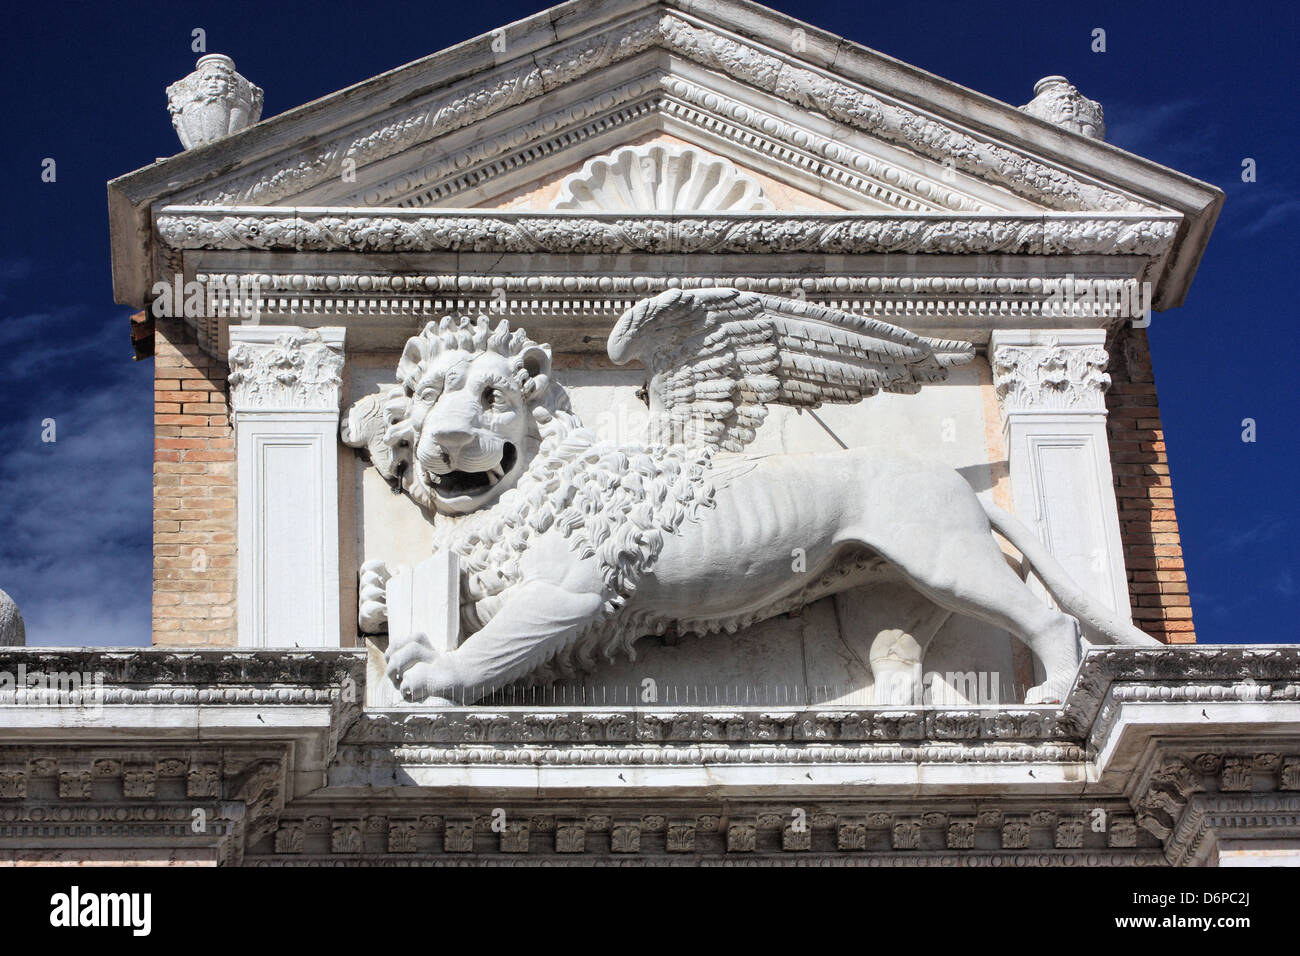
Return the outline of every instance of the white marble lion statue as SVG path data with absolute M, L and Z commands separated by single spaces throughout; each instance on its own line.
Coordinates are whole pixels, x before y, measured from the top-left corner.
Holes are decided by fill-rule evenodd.
M 1036 654 L 1046 678 L 1027 693 L 1026 704 L 1060 701 L 1074 678 L 1083 639 L 1124 645 L 1156 642 L 1080 591 L 1027 526 L 979 498 L 959 473 L 944 464 L 850 450 L 813 454 L 745 455 L 772 402 L 812 409 L 825 402 L 851 403 L 881 391 L 912 393 L 974 357 L 969 343 L 930 340 L 881 322 L 796 300 L 719 288 L 666 292 L 637 304 L 618 319 L 607 348 L 616 364 L 640 359 L 647 371 L 651 426 L 645 443 L 617 444 L 583 428 L 551 371 L 551 349 L 488 319 L 443 319 L 409 340 L 397 369 L 398 382 L 354 404 L 342 426 L 344 442 L 368 452 L 372 464 L 433 518 L 435 547 L 454 550 L 460 569 L 461 636 L 455 650 L 438 652 L 423 634 L 392 642 L 386 653 L 387 674 L 409 701 L 470 703 L 518 681 L 544 681 L 590 669 L 648 634 L 731 631 L 860 584 L 882 565 L 940 607 L 1004 628 Z M 374 560 L 362 567 L 359 619 L 364 633 L 386 628 L 385 586 L 391 569 Z M 993 535 L 995 530 L 1018 548 L 1063 611 L 1048 606 L 1012 568 Z M 791 569 L 794 553 L 806 555 L 803 573 Z

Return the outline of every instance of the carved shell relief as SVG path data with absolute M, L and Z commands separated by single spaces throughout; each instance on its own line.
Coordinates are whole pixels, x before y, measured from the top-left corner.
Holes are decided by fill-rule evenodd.
M 695 148 L 653 143 L 644 145 L 622 147 L 609 154 L 591 159 L 563 181 L 552 209 L 561 211 L 708 212 L 772 211 L 775 206 L 764 196 L 759 182 L 725 159 L 707 154 Z

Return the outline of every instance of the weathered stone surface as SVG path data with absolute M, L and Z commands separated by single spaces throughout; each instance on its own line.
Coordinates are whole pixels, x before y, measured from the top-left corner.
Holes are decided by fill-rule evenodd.
M 8 594 L 0 589 L 0 646 L 22 646 L 26 643 L 25 628 L 22 616 L 16 604 Z
M 236 72 L 234 63 L 229 57 L 219 54 L 207 54 L 197 61 L 195 71 L 167 88 L 168 105 L 174 127 L 183 146 L 188 149 L 214 142 L 257 122 L 261 116 L 263 91 Z
M 1063 708 L 1044 708 L 612 708 L 363 710 L 353 702 L 365 693 L 363 652 L 106 651 L 13 649 L 0 653 L 0 673 L 93 672 L 103 676 L 98 700 L 54 708 L 40 693 L 0 686 L 0 840 L 21 840 L 38 826 L 46 848 L 22 858 L 138 862 L 143 840 L 159 848 L 146 859 L 253 864 L 504 865 L 511 860 L 664 864 L 750 858 L 765 864 L 958 865 L 1199 865 L 1286 862 L 1287 841 L 1300 840 L 1300 803 L 1293 770 L 1300 761 L 1300 647 L 1129 648 L 1090 652 Z

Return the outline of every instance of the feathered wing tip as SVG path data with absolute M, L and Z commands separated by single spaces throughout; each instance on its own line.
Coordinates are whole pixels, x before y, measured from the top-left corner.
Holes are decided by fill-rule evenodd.
M 813 408 L 825 403 L 857 402 L 880 391 L 914 393 L 925 385 L 944 381 L 950 369 L 973 359 L 974 347 L 966 342 L 928 339 L 876 319 L 856 315 L 811 302 L 725 288 L 671 289 L 635 304 L 620 317 L 609 337 L 608 354 L 618 365 L 640 358 L 650 375 L 651 441 L 740 452 L 753 441 L 771 403 Z
M 951 368 L 963 366 L 971 362 L 975 355 L 975 348 L 973 344 L 965 341 L 954 340 L 925 339 L 936 359 L 943 368 Z

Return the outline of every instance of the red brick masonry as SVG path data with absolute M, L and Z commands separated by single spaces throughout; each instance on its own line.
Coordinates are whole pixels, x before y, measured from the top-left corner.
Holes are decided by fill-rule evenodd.
M 153 641 L 154 645 L 233 646 L 237 643 L 235 608 L 236 564 L 236 491 L 234 435 L 228 419 L 227 365 L 201 351 L 191 330 L 179 319 L 157 319 L 154 339 L 155 383 Z
M 1125 326 L 1112 335 L 1108 346 L 1112 384 L 1106 396 L 1109 443 L 1134 624 L 1165 643 L 1195 643 L 1195 634 L 1164 438 L 1146 331 Z

